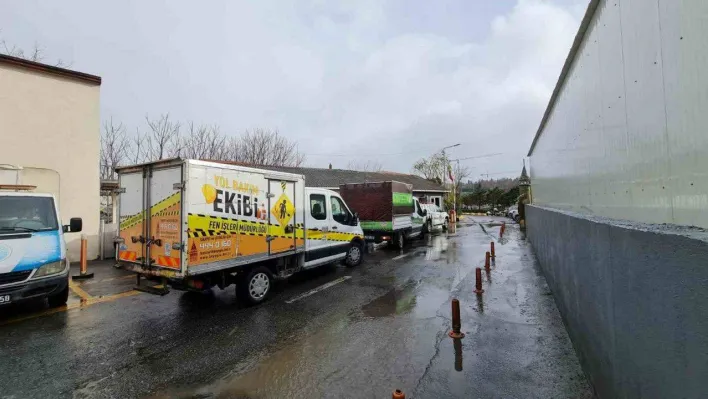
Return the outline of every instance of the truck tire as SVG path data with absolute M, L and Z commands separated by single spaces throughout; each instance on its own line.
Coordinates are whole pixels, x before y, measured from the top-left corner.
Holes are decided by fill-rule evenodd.
M 428 220 L 426 224 L 426 234 L 432 234 L 433 230 L 432 220 Z
M 445 232 L 448 230 L 449 220 L 450 219 L 446 217 L 444 223 L 442 227 L 442 231 Z
M 403 249 L 405 245 L 405 236 L 404 232 L 400 232 L 396 234 L 394 238 L 394 247 L 397 249 Z
M 51 308 L 54 308 L 63 306 L 68 302 L 69 289 L 68 284 L 63 290 L 56 294 L 47 297 L 48 303 Z
M 363 244 L 356 242 L 352 242 L 347 252 L 344 262 L 345 266 L 350 267 L 354 267 L 359 265 L 363 260 L 364 255 Z
M 272 289 L 272 279 L 270 271 L 265 266 L 260 266 L 252 269 L 247 273 L 245 278 L 239 280 L 236 287 L 237 295 L 240 300 L 244 301 L 250 305 L 255 305 L 264 302 L 268 297 Z

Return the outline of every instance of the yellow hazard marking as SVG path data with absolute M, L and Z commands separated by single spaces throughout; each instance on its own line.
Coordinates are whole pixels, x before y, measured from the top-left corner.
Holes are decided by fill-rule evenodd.
M 89 300 L 93 298 L 93 297 L 84 290 L 77 284 L 70 280 L 69 282 L 69 286 L 72 291 L 83 300 Z
M 234 234 L 280 237 L 281 238 L 293 238 L 293 233 L 286 234 L 284 226 L 268 225 L 262 222 L 257 222 L 196 214 L 188 214 L 189 237 L 203 237 Z M 350 241 L 357 237 L 364 239 L 362 235 L 344 232 L 324 232 L 317 230 L 307 230 L 306 236 L 308 240 Z M 295 238 L 301 239 L 305 239 L 305 230 L 301 227 L 297 226 L 295 229 Z
M 99 297 L 92 297 L 89 299 L 83 299 L 79 302 L 66 305 L 61 307 L 49 309 L 39 312 L 2 321 L 0 321 L 0 326 L 2 326 L 28 320 L 50 315 L 53 314 L 80 308 L 86 308 L 101 303 L 114 301 L 121 298 L 133 296 L 140 294 L 141 292 L 134 290 L 128 291 L 112 295 Z
M 155 216 L 165 211 L 172 206 L 177 205 L 181 203 L 181 192 L 177 192 L 169 196 L 150 207 L 150 215 Z M 137 214 L 128 217 L 120 222 L 120 230 L 126 229 L 143 222 L 145 218 L 145 213 L 144 211 Z

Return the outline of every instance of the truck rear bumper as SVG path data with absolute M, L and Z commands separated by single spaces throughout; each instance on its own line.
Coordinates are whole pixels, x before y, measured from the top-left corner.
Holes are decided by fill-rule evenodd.
M 69 270 L 64 273 L 54 277 L 49 277 L 37 280 L 29 280 L 21 284 L 10 286 L 0 287 L 0 296 L 9 295 L 11 300 L 7 303 L 16 303 L 32 299 L 47 297 L 59 293 L 68 287 Z
M 158 277 L 175 278 L 180 278 L 184 277 L 182 273 L 178 270 L 169 269 L 160 267 L 150 267 L 135 263 L 127 262 L 123 261 L 119 261 L 116 265 L 117 268 L 137 273 L 142 275 Z

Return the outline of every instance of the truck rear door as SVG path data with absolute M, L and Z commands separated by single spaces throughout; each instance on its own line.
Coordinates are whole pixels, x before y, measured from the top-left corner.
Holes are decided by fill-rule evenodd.
M 146 165 L 120 173 L 119 179 L 121 190 L 119 197 L 119 206 L 120 218 L 119 235 L 122 240 L 118 250 L 118 259 L 122 261 L 180 271 L 182 264 L 183 232 L 181 216 L 182 206 L 183 169 L 181 163 L 166 163 Z
M 148 197 L 149 209 L 149 228 L 148 235 L 149 239 L 146 243 L 148 256 L 152 265 L 172 269 L 181 270 L 182 229 L 181 224 L 181 202 L 182 180 L 182 169 L 181 165 L 162 168 L 155 168 L 149 176 L 149 193 Z
M 119 195 L 119 235 L 122 240 L 118 247 L 118 251 L 117 258 L 121 261 L 135 263 L 144 264 L 144 242 L 146 234 L 145 229 L 145 214 L 144 210 L 145 206 L 144 202 L 145 196 L 143 170 L 126 173 L 119 175 L 119 186 L 121 191 Z

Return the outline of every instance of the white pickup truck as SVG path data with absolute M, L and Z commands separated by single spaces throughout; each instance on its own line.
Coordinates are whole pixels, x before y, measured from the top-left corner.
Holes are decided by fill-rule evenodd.
M 449 217 L 447 213 L 440 210 L 438 206 L 434 204 L 420 204 L 421 208 L 426 211 L 426 222 L 424 229 L 426 233 L 428 233 L 436 230 L 439 228 L 445 231 L 448 225 Z

